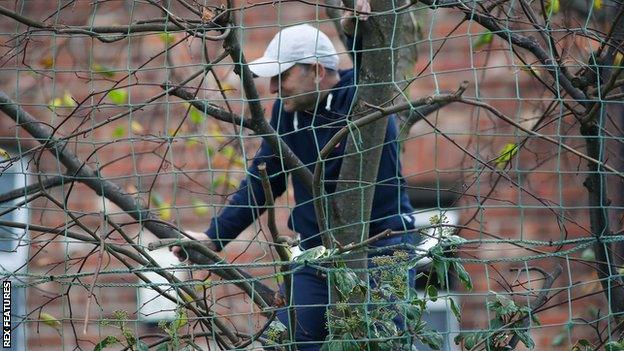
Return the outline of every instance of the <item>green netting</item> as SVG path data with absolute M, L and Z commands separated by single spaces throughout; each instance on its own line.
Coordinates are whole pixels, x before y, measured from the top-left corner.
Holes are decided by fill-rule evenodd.
M 364 350 L 508 350 L 513 349 L 624 350 L 623 221 L 624 177 L 624 74 L 624 6 L 620 0 L 568 1 L 374 1 L 368 19 L 351 22 L 364 41 L 356 57 L 339 24 L 353 4 L 301 1 L 218 2 L 202 0 L 148 1 L 6 1 L 0 3 L 0 274 L 4 283 L 4 340 L 15 350 L 122 349 L 126 350 L 285 349 Z M 343 91 L 317 82 L 310 95 L 306 89 L 317 71 L 299 65 L 301 77 L 253 78 L 246 63 L 261 56 L 272 37 L 282 29 L 305 22 L 328 34 L 340 57 L 338 75 L 356 64 L 357 98 L 329 122 L 317 122 Z M 184 236 L 209 229 L 212 219 L 228 208 L 243 179 L 285 185 L 274 200 L 267 190 L 238 192 L 250 198 L 253 223 L 218 253 L 201 244 L 182 244 L 190 259 L 180 263 L 168 248 L 189 240 Z M 292 229 L 307 225 L 297 216 L 289 227 L 289 213 L 302 204 L 316 209 L 314 221 L 321 220 L 317 234 L 300 236 Z M 406 195 L 413 209 L 399 216 L 414 229 L 379 228 L 398 213 L 380 213 L 379 208 L 400 204 Z M 264 140 L 279 171 L 263 177 L 251 163 Z M 294 102 L 293 96 L 308 98 L 309 104 L 295 114 L 276 112 L 272 129 L 268 122 L 276 98 Z M 388 179 L 377 183 L 375 154 L 396 146 L 399 152 L 381 160 L 396 170 Z M 288 155 L 299 133 L 310 133 L 309 155 Z M 373 202 L 373 189 L 387 189 L 393 181 L 401 184 L 378 202 Z M 388 118 L 395 119 L 397 137 L 383 140 Z M 327 179 L 322 170 L 343 164 L 339 179 Z M 408 239 L 378 248 L 369 245 L 385 237 Z M 295 188 L 315 194 L 307 203 L 297 203 Z M 325 135 L 332 128 L 345 135 L 331 142 Z M 314 330 L 328 331 L 315 342 Z M 326 155 L 316 155 L 330 142 Z

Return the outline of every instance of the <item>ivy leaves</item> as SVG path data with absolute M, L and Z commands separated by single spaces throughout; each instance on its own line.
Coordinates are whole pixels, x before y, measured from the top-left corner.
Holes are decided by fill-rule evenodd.
M 489 321 L 489 329 L 472 332 L 463 332 L 457 335 L 454 340 L 456 344 L 462 343 L 467 350 L 477 349 L 478 346 L 485 344 L 488 350 L 499 351 L 507 350 L 507 345 L 510 339 L 515 336 L 530 350 L 536 346 L 529 332 L 528 328 L 523 325 L 524 318 L 531 318 L 534 324 L 539 325 L 539 321 L 536 316 L 532 314 L 530 308 L 526 306 L 519 306 L 511 299 L 492 291 L 493 296 L 487 304 L 488 310 L 494 313 L 495 317 Z
M 438 284 L 443 288 L 446 286 L 446 278 L 450 270 L 452 269 L 456 272 L 459 279 L 463 285 L 467 290 L 472 290 L 473 286 L 472 281 L 470 276 L 462 264 L 456 260 L 451 260 L 445 256 L 445 254 L 456 252 L 458 247 L 462 245 L 467 240 L 455 235 L 450 235 L 443 238 L 440 243 L 432 248 L 429 253 L 432 259 L 432 267 L 436 274 Z

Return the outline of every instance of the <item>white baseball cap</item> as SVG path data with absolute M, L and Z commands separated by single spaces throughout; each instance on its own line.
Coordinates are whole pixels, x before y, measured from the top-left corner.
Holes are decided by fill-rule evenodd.
M 276 34 L 267 47 L 262 57 L 249 63 L 250 70 L 256 75 L 260 77 L 275 77 L 298 63 L 311 64 L 317 63 L 329 69 L 337 70 L 339 61 L 335 48 L 329 38 L 322 32 L 313 26 L 306 24 L 302 24 L 285 28 Z

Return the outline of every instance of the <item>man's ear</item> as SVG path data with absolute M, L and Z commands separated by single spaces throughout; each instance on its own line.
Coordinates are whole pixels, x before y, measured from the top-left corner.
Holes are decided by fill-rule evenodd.
M 316 63 L 315 65 L 314 63 L 315 69 L 315 83 L 317 84 L 321 82 L 324 79 L 327 72 L 324 66 L 320 64 Z

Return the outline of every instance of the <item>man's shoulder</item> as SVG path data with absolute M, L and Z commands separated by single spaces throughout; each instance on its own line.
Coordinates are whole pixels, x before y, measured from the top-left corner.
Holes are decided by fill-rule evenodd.
M 352 101 L 355 94 L 356 88 L 354 77 L 354 71 L 351 67 L 351 69 L 339 70 L 340 79 L 338 83 L 334 88 L 333 94 L 337 101 L 340 101 L 339 105 L 350 105 Z
M 355 85 L 354 82 L 354 71 L 353 67 L 348 69 L 338 71 L 340 78 L 339 82 L 336 87 L 350 87 Z
M 276 99 L 273 104 L 271 112 L 271 121 L 270 123 L 275 130 L 279 131 L 284 129 L 284 123 L 279 121 L 284 121 L 285 118 L 289 113 L 283 110 L 282 103 L 281 99 Z

